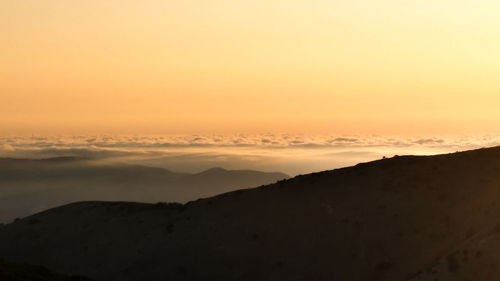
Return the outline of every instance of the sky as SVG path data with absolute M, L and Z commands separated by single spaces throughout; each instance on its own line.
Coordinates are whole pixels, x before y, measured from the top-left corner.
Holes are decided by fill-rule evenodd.
M 265 1 L 205 0 L 168 1 L 162 0 L 89 0 L 85 1 L 65 0 L 0 0 L 0 135 L 41 133 L 192 134 L 203 133 L 272 132 L 363 134 L 500 134 L 500 21 L 500 2 L 492 0 L 450 0 L 432 1 L 382 0 L 378 1 L 352 0 Z

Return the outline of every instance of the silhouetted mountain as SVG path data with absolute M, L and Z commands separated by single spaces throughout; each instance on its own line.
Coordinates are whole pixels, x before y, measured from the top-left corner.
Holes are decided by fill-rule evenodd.
M 500 247 L 500 147 L 460 153 L 426 157 L 404 156 L 361 164 L 351 167 L 302 176 L 259 188 L 236 191 L 184 204 L 152 204 L 113 202 L 82 202 L 55 208 L 15 222 L 0 229 L 0 256 L 12 260 L 37 264 L 62 272 L 85 275 L 102 280 L 323 280 L 349 281 L 470 280 L 493 281 L 500 280 L 500 269 L 496 266 Z
M 132 165 L 117 164 L 101 165 L 92 164 L 85 159 L 70 157 L 60 157 L 40 160 L 0 158 L 0 222 L 5 222 L 50 208 L 77 201 L 96 200 L 153 202 L 164 201 L 173 201 L 184 202 L 202 197 L 207 197 L 237 189 L 272 183 L 289 177 L 281 173 L 267 173 L 255 171 L 224 170 L 220 168 L 208 170 L 197 174 L 177 173 L 160 168 Z

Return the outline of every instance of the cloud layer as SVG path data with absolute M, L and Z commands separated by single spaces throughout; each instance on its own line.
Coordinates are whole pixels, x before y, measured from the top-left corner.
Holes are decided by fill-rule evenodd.
M 429 147 L 472 147 L 491 146 L 500 144 L 500 136 L 451 137 L 444 138 L 438 137 L 405 137 L 369 136 L 347 136 L 313 135 L 269 134 L 258 134 L 250 135 L 239 134 L 235 135 L 183 135 L 161 136 L 106 136 L 102 135 L 96 136 L 33 136 L 29 137 L 9 136 L 0 137 L 0 144 L 3 150 L 8 150 L 30 148 L 67 148 L 71 147 L 102 148 L 164 148 L 187 147 L 208 147 L 212 146 L 225 147 L 249 147 L 272 148 L 311 147 L 362 147 L 385 146 L 406 147 L 419 145 Z
M 104 135 L 90 136 L 0 136 L 0 157 L 27 158 L 44 158 L 66 156 L 74 156 L 97 161 L 124 161 L 129 163 L 159 166 L 179 171 L 187 171 L 194 172 L 215 166 L 222 166 L 229 169 L 251 169 L 281 171 L 293 174 L 309 172 L 324 169 L 330 169 L 376 159 L 383 156 L 391 156 L 395 154 L 435 154 L 500 145 L 500 136 L 446 137 L 435 137 L 417 136 L 413 137 L 371 136 L 300 135 L 284 134 L 256 134 L 250 135 L 239 134 L 235 135 L 182 135 L 160 136 L 108 136 Z

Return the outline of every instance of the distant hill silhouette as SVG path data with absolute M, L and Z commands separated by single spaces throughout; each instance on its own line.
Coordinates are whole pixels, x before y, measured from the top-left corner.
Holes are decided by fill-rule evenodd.
M 172 201 L 185 202 L 199 198 L 211 196 L 233 190 L 272 183 L 289 177 L 282 173 L 270 173 L 242 170 L 226 170 L 219 167 L 195 174 L 173 172 L 160 168 L 134 165 L 114 164 L 103 165 L 89 164 L 86 159 L 71 157 L 59 157 L 41 160 L 0 158 L 0 222 L 9 222 L 18 217 L 23 217 L 43 210 L 77 201 L 98 200 L 156 202 L 161 201 Z
M 267 280 L 410 281 L 418 280 L 435 281 L 467 280 L 500 281 L 500 269 L 497 265 L 500 246 L 500 147 L 435 156 L 403 156 L 361 164 L 351 167 L 301 176 L 259 188 L 236 191 L 184 204 L 152 204 L 117 202 L 80 202 L 53 209 L 19 220 L 0 229 L 0 258 L 42 265 L 60 272 L 85 275 L 102 280 Z

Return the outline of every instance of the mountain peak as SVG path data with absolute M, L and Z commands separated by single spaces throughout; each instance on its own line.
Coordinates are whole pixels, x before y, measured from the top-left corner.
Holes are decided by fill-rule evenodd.
M 230 171 L 221 167 L 212 167 L 214 168 L 210 168 L 199 173 L 197 174 L 218 174 Z

